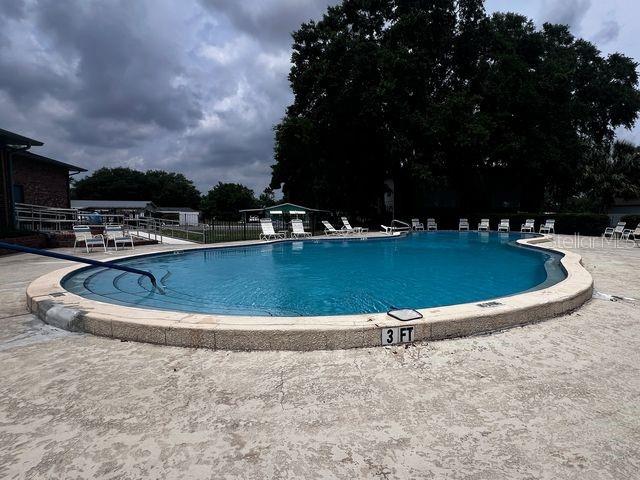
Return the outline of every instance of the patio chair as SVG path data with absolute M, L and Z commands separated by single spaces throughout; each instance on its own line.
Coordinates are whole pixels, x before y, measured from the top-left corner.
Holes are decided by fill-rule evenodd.
M 437 231 L 438 229 L 437 223 L 436 222 L 434 218 L 429 218 L 427 219 L 426 230 L 429 231 Z
M 304 230 L 304 225 L 302 219 L 291 219 L 292 230 L 291 237 L 294 238 L 300 238 L 309 237 L 313 234 Z
M 469 231 L 469 222 L 467 218 L 460 218 L 459 221 L 459 231 Z
M 554 233 L 555 235 L 555 220 L 553 219 L 547 219 L 544 224 L 540 225 L 539 232 L 540 233 L 548 233 L 546 234 Z
M 281 232 L 277 233 L 275 231 L 272 222 L 270 218 L 260 218 L 260 225 L 263 232 L 258 236 L 262 240 L 273 240 L 282 239 L 286 238 L 286 234 Z
M 411 221 L 412 225 L 412 229 L 416 231 L 420 230 L 424 230 L 424 224 L 420 222 L 418 218 L 413 218 Z
M 490 229 L 490 224 L 489 219 L 484 218 L 486 219 L 481 219 L 480 223 L 478 225 L 477 230 L 480 231 L 489 231 Z
M 119 225 L 106 225 L 104 231 L 104 235 L 107 248 L 110 241 L 113 241 L 116 252 L 118 249 L 118 244 L 125 248 L 128 243 L 134 250 L 134 243 L 132 235 L 123 231 L 123 227 Z
M 332 224 L 325 220 L 323 220 L 322 223 L 325 228 L 324 232 L 326 236 L 327 235 L 333 236 L 338 235 L 343 235 L 348 233 L 347 231 L 337 230 L 332 226 Z
M 626 226 L 626 222 L 618 222 L 616 226 L 617 227 L 607 227 L 604 232 L 603 235 L 604 238 L 608 238 L 613 239 L 611 238 L 621 237 L 625 229 L 624 227 Z
M 510 230 L 510 223 L 509 219 L 501 219 L 497 230 L 499 232 L 509 232 Z
M 521 232 L 526 233 L 533 233 L 535 230 L 535 220 L 533 219 L 526 219 L 524 224 L 521 225 Z
M 621 238 L 627 240 L 632 240 L 631 237 L 633 237 L 633 240 L 636 241 L 640 240 L 640 223 L 636 226 L 635 230 L 629 229 L 625 229 L 622 234 Z
M 358 227 L 352 227 L 349 222 L 347 218 L 347 217 L 342 216 L 341 219 L 343 223 L 343 227 L 341 229 L 342 231 L 350 234 L 355 233 L 362 233 L 366 231 L 368 232 L 368 228 Z
M 96 235 L 93 235 L 89 226 L 73 226 L 74 239 L 74 243 L 73 250 L 75 253 L 76 247 L 79 243 L 84 243 L 87 254 L 88 252 L 93 251 L 93 247 L 99 246 L 103 248 L 106 253 L 107 249 L 105 243 L 104 236 L 100 234 Z

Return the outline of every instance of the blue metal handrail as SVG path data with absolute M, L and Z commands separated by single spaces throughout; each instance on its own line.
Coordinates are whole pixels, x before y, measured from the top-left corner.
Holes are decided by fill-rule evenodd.
M 150 272 L 138 269 L 117 264 L 109 261 L 105 262 L 59 253 L 12 244 L 0 242 L 0 249 L 14 250 L 20 252 L 67 260 L 75 262 L 84 263 L 89 265 L 115 269 L 148 277 L 155 289 L 162 293 L 164 293 L 157 283 L 155 276 Z

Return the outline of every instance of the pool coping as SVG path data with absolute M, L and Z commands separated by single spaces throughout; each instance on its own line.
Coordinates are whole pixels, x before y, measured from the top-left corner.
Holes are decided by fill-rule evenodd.
M 422 320 L 398 321 L 384 313 L 297 317 L 271 317 L 218 315 L 148 309 L 111 304 L 87 299 L 65 290 L 61 285 L 62 279 L 74 271 L 87 267 L 83 264 L 75 264 L 37 278 L 27 288 L 27 305 L 30 311 L 47 323 L 70 331 L 83 332 L 116 339 L 195 348 L 199 347 L 226 350 L 326 350 L 381 346 L 382 328 L 414 326 L 413 341 L 429 341 L 487 333 L 552 318 L 576 309 L 592 297 L 593 279 L 581 263 L 581 257 L 576 253 L 542 245 L 552 240 L 550 234 L 517 240 L 518 244 L 562 254 L 561 263 L 567 274 L 565 279 L 547 288 L 484 301 L 418 310 L 423 316 Z M 204 247 L 200 245 L 172 250 L 177 251 L 196 249 L 237 247 L 277 242 L 250 241 Z M 114 260 L 160 253 L 154 252 L 119 257 Z

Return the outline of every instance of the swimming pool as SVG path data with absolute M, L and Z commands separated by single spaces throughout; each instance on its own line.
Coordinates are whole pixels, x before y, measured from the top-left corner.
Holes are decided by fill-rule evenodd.
M 290 241 L 238 247 L 210 248 L 141 256 L 122 260 L 122 264 L 152 272 L 162 283 L 165 293 L 154 292 L 147 278 L 115 270 L 96 267 L 80 269 L 63 279 L 62 284 L 66 290 L 89 299 L 109 303 L 154 309 L 229 315 L 274 316 L 317 316 L 383 312 L 396 308 L 425 308 L 486 300 L 550 286 L 564 279 L 566 275 L 560 263 L 561 254 L 516 245 L 515 241 L 523 237 L 519 234 L 460 232 L 431 232 L 386 239 L 354 239 Z

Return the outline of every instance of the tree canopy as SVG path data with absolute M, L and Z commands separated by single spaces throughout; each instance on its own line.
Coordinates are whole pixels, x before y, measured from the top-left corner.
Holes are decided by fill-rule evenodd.
M 235 183 L 224 183 L 220 182 L 215 186 L 202 198 L 202 210 L 206 218 L 210 219 L 229 220 L 237 220 L 241 214 L 237 212 L 241 209 L 254 208 L 258 206 L 258 202 L 252 190 L 243 185 Z
M 381 208 L 386 179 L 394 179 L 397 204 L 406 212 L 429 205 L 474 210 L 499 207 L 533 211 L 546 207 L 564 208 L 582 194 L 601 164 L 610 160 L 617 127 L 632 128 L 640 108 L 636 62 L 620 53 L 603 56 L 593 44 L 573 36 L 567 26 L 546 23 L 539 29 L 526 17 L 511 13 L 486 14 L 481 0 L 345 0 L 339 5 L 329 8 L 321 21 L 305 23 L 293 35 L 292 67 L 289 76 L 294 98 L 281 123 L 275 127 L 275 159 L 271 187 L 283 187 L 285 199 L 315 206 L 346 209 L 364 213 Z
M 74 182 L 72 194 L 74 198 L 92 200 L 149 200 L 159 206 L 170 207 L 184 207 L 199 208 L 201 196 L 192 181 L 188 179 L 182 174 L 157 170 L 151 170 L 144 172 L 122 167 L 115 168 L 102 168 L 97 170 L 90 175 Z

